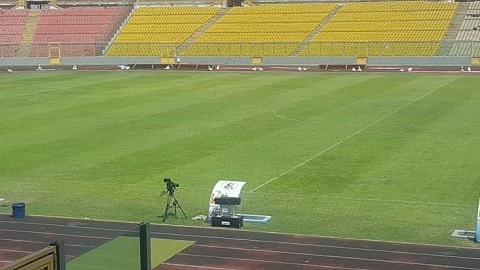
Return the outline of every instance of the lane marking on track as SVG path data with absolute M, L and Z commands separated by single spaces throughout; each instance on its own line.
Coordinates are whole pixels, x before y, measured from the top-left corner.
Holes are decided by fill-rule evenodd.
M 5 249 L 0 249 L 0 252 L 4 252 L 19 253 L 25 253 L 29 254 L 34 252 L 32 252 L 23 250 L 19 250 Z
M 361 261 L 382 263 L 407 266 L 410 265 L 431 267 L 435 268 L 439 268 L 452 267 L 456 269 L 474 270 L 478 270 L 478 268 L 465 267 L 459 266 L 442 265 L 423 263 L 405 262 L 397 261 L 393 261 L 378 259 L 373 259 L 354 257 L 346 256 L 324 255 L 316 255 L 319 257 L 341 259 L 345 259 Z M 322 267 L 332 267 L 329 265 L 317 265 L 300 263 L 286 262 L 273 261 L 269 260 L 253 259 L 242 258 L 226 256 L 200 255 L 199 254 L 185 253 L 182 252 L 176 255 L 179 256 L 187 256 L 200 257 L 220 259 L 236 260 L 247 261 L 251 261 L 271 263 L 291 265 L 311 266 Z M 343 269 L 364 269 L 362 268 L 340 268 Z M 258 250 L 252 249 L 254 251 L 258 252 Z
M 440 85 L 424 94 L 394 110 L 388 114 L 382 117 L 355 132 L 341 140 L 327 148 L 314 155 L 286 171 L 275 177 L 274 177 L 253 189 L 247 192 L 252 193 L 269 184 L 286 175 L 304 165 L 314 159 L 326 153 L 349 140 L 359 134 L 389 117 L 393 115 L 399 111 L 416 102 L 424 98 L 440 89 L 454 81 L 458 78 L 454 78 Z
M 199 269 L 204 269 L 221 270 L 233 270 L 236 268 L 225 268 L 206 266 L 200 266 L 183 264 L 173 263 L 162 263 L 161 265 L 176 267 L 180 267 L 188 269 L 188 268 Z
M 476 260 L 480 260 L 480 258 L 474 257 L 465 257 L 449 255 L 433 254 L 428 254 L 409 252 L 405 252 L 393 250 L 384 250 L 361 248 L 353 248 L 334 246 L 325 246 L 325 248 L 334 249 L 345 249 L 357 251 L 373 252 L 384 253 L 389 253 L 409 255 L 423 257 L 451 258 L 460 259 Z M 237 250 L 246 251 L 260 251 L 274 253 L 280 253 L 294 255 L 317 256 L 321 257 L 328 256 L 339 256 L 337 255 L 331 255 L 310 253 L 294 252 L 289 251 L 285 251 L 278 249 L 266 250 L 268 249 L 248 248 L 243 248 L 228 246 L 205 245 L 201 244 L 194 244 L 194 246 L 204 247 L 208 248 L 225 249 Z M 344 256 L 346 258 L 360 258 L 370 260 L 369 258 L 358 257 Z M 403 262 L 401 261 L 391 261 L 394 262 Z M 287 243 L 282 245 L 288 245 Z M 317 247 L 319 245 L 314 245 Z
M 85 238 L 89 238 L 105 240 L 109 240 L 113 238 L 114 237 L 107 237 L 91 236 L 79 235 L 65 234 L 53 232 L 40 232 L 34 231 L 16 230 L 4 229 L 0 229 L 0 231 L 11 232 L 23 233 L 28 234 L 33 234 L 52 235 L 63 236 L 70 237 Z

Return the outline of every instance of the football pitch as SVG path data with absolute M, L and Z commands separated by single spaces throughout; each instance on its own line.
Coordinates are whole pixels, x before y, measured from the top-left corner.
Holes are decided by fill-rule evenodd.
M 0 74 L 0 199 L 27 202 L 27 214 L 79 217 L 115 220 L 161 223 L 166 198 L 159 195 L 165 188 L 163 178 L 168 176 L 180 185 L 175 194 L 189 218 L 182 218 L 181 214 L 166 220 L 168 224 L 206 226 L 203 222 L 190 219 L 194 215 L 207 214 L 210 192 L 218 179 L 247 181 L 242 193 L 241 213 L 272 215 L 272 220 L 266 224 L 246 224 L 245 229 L 344 237 L 454 245 L 474 245 L 466 240 L 452 239 L 450 235 L 454 229 L 474 230 L 480 187 L 480 178 L 477 170 L 480 158 L 480 76 L 471 74 L 355 73 L 288 73 L 137 71 L 110 71 L 106 72 L 39 72 Z M 0 212 L 9 213 L 12 209 L 2 206 Z

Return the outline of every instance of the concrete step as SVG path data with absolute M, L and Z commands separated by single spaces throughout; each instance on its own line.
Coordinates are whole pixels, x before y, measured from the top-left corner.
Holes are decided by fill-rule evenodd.
M 38 21 L 39 15 L 41 11 L 39 10 L 30 10 L 29 13 L 26 24 L 24 32 L 23 32 L 19 50 L 17 52 L 17 57 L 25 57 L 29 55 L 31 50 L 31 44 L 34 38 L 34 33 L 35 33 Z
M 452 48 L 454 44 L 453 40 L 455 40 L 457 36 L 467 12 L 471 3 L 459 2 L 456 11 L 446 32 L 438 50 L 436 55 L 449 55 Z
M 341 7 L 341 6 L 337 4 L 337 5 L 324 20 L 319 23 L 313 30 L 295 49 L 290 55 L 295 56 L 299 54 L 308 44 L 312 39 L 312 38 L 316 36 L 326 24 L 330 21 L 333 16 L 335 16 Z
M 231 9 L 229 8 L 221 8 L 217 13 L 200 28 L 195 32 L 188 38 L 183 42 L 176 47 L 175 52 L 176 56 L 180 55 L 186 51 L 191 44 L 195 43 L 195 42 L 207 29 L 213 25 Z

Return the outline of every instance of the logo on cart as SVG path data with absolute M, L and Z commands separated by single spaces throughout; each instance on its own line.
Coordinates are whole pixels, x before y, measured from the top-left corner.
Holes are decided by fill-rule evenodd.
M 232 190 L 236 188 L 236 183 L 232 182 L 230 182 L 226 184 L 223 186 L 223 189 L 228 190 Z

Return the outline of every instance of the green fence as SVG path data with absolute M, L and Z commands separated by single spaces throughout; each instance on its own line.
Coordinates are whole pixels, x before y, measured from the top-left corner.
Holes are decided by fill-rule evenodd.
M 40 57 L 59 56 L 63 57 L 82 56 L 160 56 L 164 57 L 187 56 L 309 56 L 433 56 L 469 56 L 476 57 L 480 56 L 480 41 L 426 41 L 420 42 L 416 41 L 348 42 L 328 41 L 318 42 L 236 42 L 182 43 L 115 43 L 111 44 L 103 43 L 49 43 L 27 44 L 0 44 L 0 57 Z
M 128 270 L 150 270 L 150 241 L 148 231 L 148 224 L 141 224 L 125 232 L 106 243 L 68 261 L 66 265 L 68 270 L 86 270 L 105 269 Z

